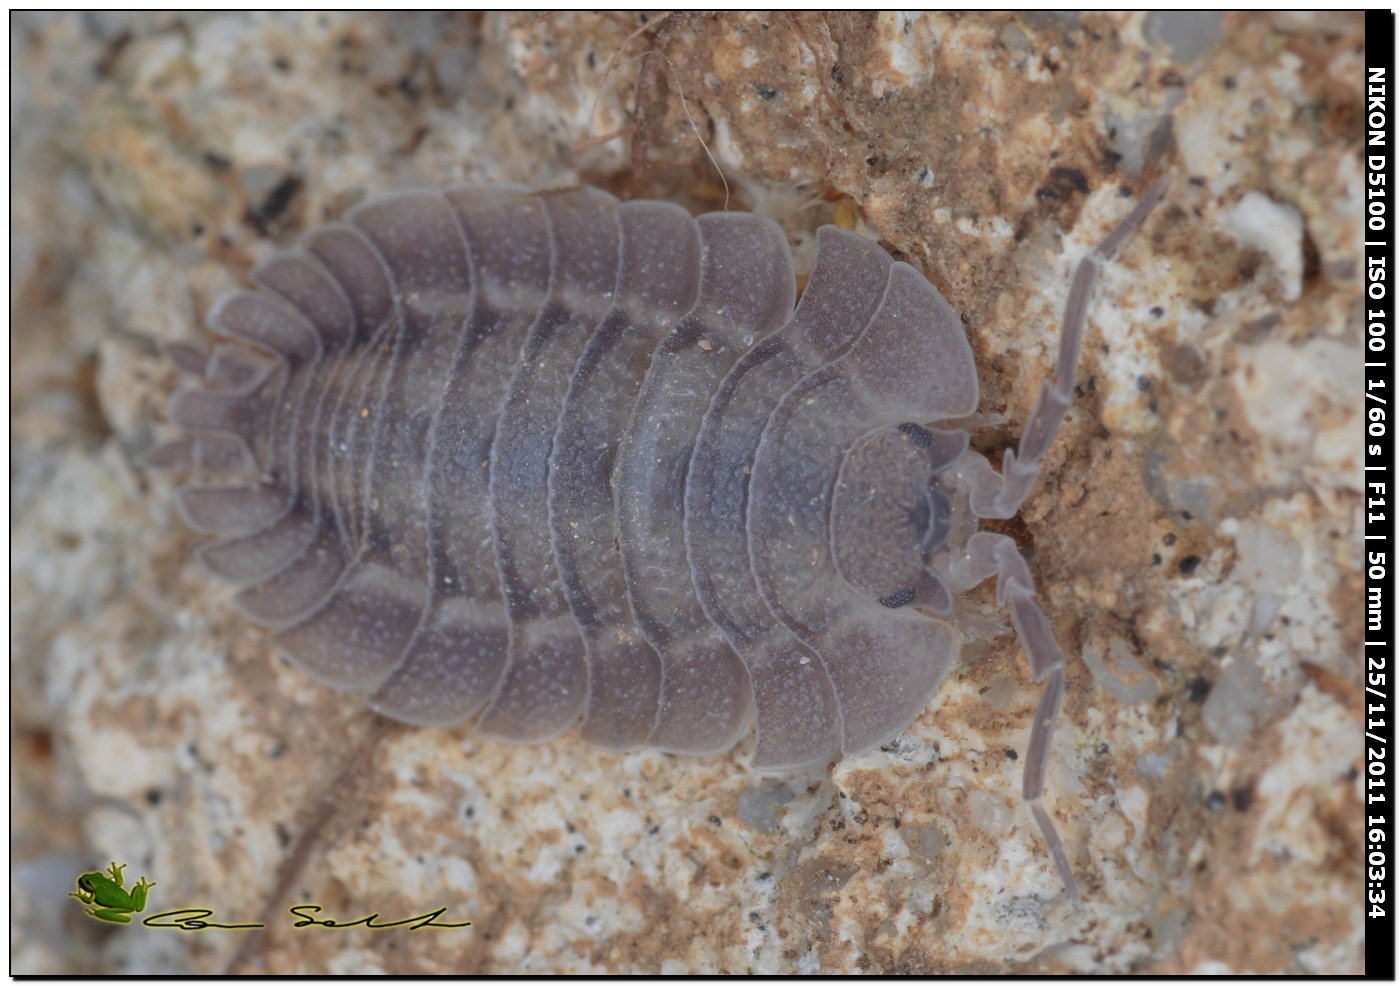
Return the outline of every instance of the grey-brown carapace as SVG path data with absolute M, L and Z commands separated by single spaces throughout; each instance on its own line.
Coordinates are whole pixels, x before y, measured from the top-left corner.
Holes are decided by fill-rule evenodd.
M 418 725 L 472 723 L 485 736 L 541 741 L 581 721 L 582 736 L 603 746 L 706 754 L 728 750 L 754 721 L 756 767 L 774 770 L 822 763 L 883 744 L 913 721 L 955 663 L 961 641 L 954 595 L 994 576 L 1043 693 L 1028 745 L 1024 794 L 1072 893 L 1072 870 L 1040 798 L 1050 735 L 1064 689 L 1064 662 L 1014 541 L 978 528 L 978 519 L 1013 517 L 1029 493 L 1069 403 L 1093 274 L 1163 193 L 1158 184 L 1080 266 L 1069 290 L 1056 380 L 1046 383 L 1018 446 L 995 471 L 958 424 L 978 409 L 978 370 L 958 316 L 922 274 L 855 233 L 823 227 L 812 277 L 796 308 L 791 251 L 777 224 L 754 213 L 689 214 L 671 203 L 619 200 L 590 188 L 540 194 L 498 185 L 400 193 L 370 201 L 254 271 L 257 289 L 226 296 L 208 316 L 218 344 L 172 346 L 171 356 L 198 381 L 173 395 L 169 417 L 185 436 L 153 454 L 155 463 L 191 470 L 178 504 L 192 529 L 218 537 L 198 552 L 211 571 L 239 585 L 237 604 L 293 662 L 329 685 L 365 692 L 378 713 Z

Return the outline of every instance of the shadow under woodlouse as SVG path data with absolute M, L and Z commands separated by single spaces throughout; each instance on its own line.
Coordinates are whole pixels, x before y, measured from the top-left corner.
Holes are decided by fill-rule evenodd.
M 509 186 L 472 186 L 375 198 L 253 272 L 261 291 L 230 294 L 209 315 L 209 326 L 229 343 L 172 347 L 172 359 L 200 380 L 171 397 L 170 419 L 187 436 L 154 452 L 153 463 L 194 470 L 178 501 L 189 526 L 220 538 L 199 551 L 212 571 L 240 585 L 237 603 L 296 664 L 329 685 L 366 692 L 376 712 L 411 724 L 448 725 L 471 719 L 485 736 L 542 741 L 582 720 L 582 736 L 602 746 L 703 754 L 726 750 L 755 722 L 755 767 L 778 770 L 827 762 L 883 744 L 914 720 L 954 664 L 962 639 L 952 615 L 954 595 L 994 576 L 1044 693 L 1032 727 L 1023 792 L 1070 893 L 1078 889 L 1052 822 L 1040 804 L 1050 734 L 1064 690 L 1064 662 L 1014 541 L 977 528 L 979 518 L 1011 518 L 1026 499 L 1070 401 L 1093 275 L 1164 193 L 1159 182 L 1076 271 L 1064 317 L 1058 370 L 998 473 L 957 425 L 978 409 L 978 373 L 958 315 L 920 273 L 854 233 L 823 227 L 813 276 L 794 311 L 794 274 L 786 239 L 773 221 L 748 213 L 690 214 L 665 202 L 620 202 L 596 189 L 537 194 Z

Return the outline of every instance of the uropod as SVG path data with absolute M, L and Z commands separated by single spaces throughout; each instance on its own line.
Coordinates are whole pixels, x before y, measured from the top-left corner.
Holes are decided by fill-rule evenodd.
M 672 203 L 619 200 L 593 188 L 541 193 L 496 184 L 397 193 L 368 201 L 252 271 L 256 289 L 226 295 L 207 316 L 215 345 L 171 344 L 170 357 L 196 381 L 172 394 L 168 416 L 183 436 L 149 454 L 152 465 L 188 471 L 177 505 L 192 530 L 216 537 L 196 550 L 208 569 L 237 586 L 236 603 L 293 663 L 327 684 L 364 693 L 375 712 L 415 725 L 471 724 L 484 736 L 539 742 L 578 724 L 583 738 L 600 745 L 706 755 L 727 750 L 754 724 L 754 766 L 771 770 L 811 766 L 880 746 L 910 725 L 954 665 L 963 636 L 953 615 L 955 595 L 993 577 L 1043 692 L 1031 729 L 1022 791 L 1070 893 L 1078 893 L 1067 855 L 1041 799 L 1051 731 L 1063 696 L 1065 664 L 1016 543 L 977 521 L 1014 516 L 1029 494 L 1069 404 L 1094 275 L 1163 194 L 1159 182 L 1076 269 L 1062 323 L 1058 367 L 1000 472 L 970 446 L 965 424 L 979 404 L 973 352 L 954 310 L 920 273 L 861 236 L 830 226 L 820 229 L 815 267 L 799 303 L 788 242 L 773 220 L 742 212 L 693 216 Z

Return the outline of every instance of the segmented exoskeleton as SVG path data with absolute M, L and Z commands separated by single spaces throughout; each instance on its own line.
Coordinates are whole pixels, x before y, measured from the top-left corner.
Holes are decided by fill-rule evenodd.
M 1028 495 L 1069 403 L 1093 275 L 1163 193 L 1159 184 L 1077 269 L 1064 318 L 1058 370 L 997 473 L 958 426 L 978 409 L 977 369 L 959 318 L 924 276 L 855 233 L 823 227 L 811 279 L 794 311 L 794 273 L 786 239 L 773 221 L 751 213 L 690 214 L 665 202 L 620 202 L 594 188 L 541 194 L 496 185 L 401 193 L 370 201 L 253 271 L 259 289 L 226 296 L 209 315 L 213 349 L 175 344 L 170 355 L 200 381 L 172 396 L 169 418 L 187 437 L 155 451 L 153 463 L 192 466 L 196 478 L 178 492 L 181 512 L 193 530 L 219 536 L 198 552 L 210 570 L 240 585 L 236 602 L 296 664 L 330 685 L 367 692 L 374 710 L 409 723 L 447 725 L 471 719 L 484 735 L 542 741 L 581 720 L 583 737 L 612 749 L 647 745 L 696 755 L 729 749 L 754 720 L 756 766 L 772 770 L 821 763 L 883 744 L 914 720 L 954 664 L 962 638 L 952 614 L 954 595 L 994 576 L 1043 692 L 1029 742 L 1023 792 L 1069 889 L 1075 880 L 1051 820 L 1040 804 L 1049 737 L 1064 690 L 1064 662 L 1019 551 L 1007 536 L 977 530 L 977 519 L 1013 517 Z

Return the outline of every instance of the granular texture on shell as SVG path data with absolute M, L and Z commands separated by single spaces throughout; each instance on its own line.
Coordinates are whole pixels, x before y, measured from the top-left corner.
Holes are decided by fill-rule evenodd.
M 179 344 L 170 355 L 199 381 L 172 396 L 170 419 L 187 437 L 156 452 L 154 460 L 193 469 L 178 505 L 191 528 L 218 537 L 198 552 L 211 571 L 239 585 L 237 604 L 293 662 L 329 685 L 366 692 L 375 711 L 410 723 L 448 725 L 470 720 L 486 736 L 539 741 L 580 723 L 584 738 L 615 749 L 646 745 L 693 754 L 725 751 L 755 722 L 757 767 L 790 769 L 873 748 L 906 728 L 951 668 L 961 640 L 951 615 L 954 594 L 994 575 L 1045 692 L 1027 756 L 1025 793 L 1071 887 L 1068 864 L 1038 799 L 1064 668 L 1022 557 L 1007 537 L 975 530 L 978 517 L 1010 517 L 1022 504 L 1068 404 L 1092 270 L 1143 216 L 1159 188 L 1082 264 L 1070 296 L 1057 381 L 1047 385 L 1019 447 L 996 473 L 955 424 L 978 407 L 976 366 L 958 317 L 925 278 L 855 233 L 823 227 L 811 281 L 794 310 L 794 274 L 786 239 L 773 221 L 750 213 L 691 216 L 673 204 L 619 201 L 594 188 L 539 194 L 501 185 L 400 193 L 370 201 L 254 271 L 257 288 L 223 298 L 207 319 L 221 341 L 206 351 Z

